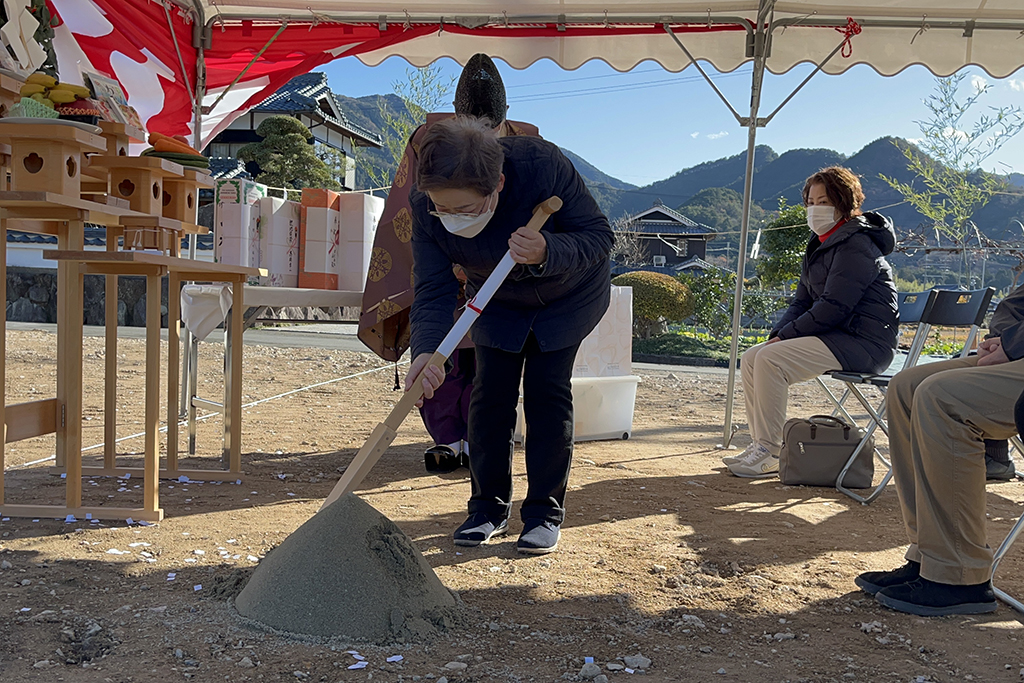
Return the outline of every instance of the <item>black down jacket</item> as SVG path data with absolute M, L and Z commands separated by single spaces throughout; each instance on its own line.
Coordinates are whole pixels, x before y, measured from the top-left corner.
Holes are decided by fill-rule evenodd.
M 891 253 L 895 245 L 895 233 L 890 219 L 869 211 L 844 223 L 822 245 L 816 234 L 810 238 L 803 260 L 800 281 L 793 301 L 769 336 L 784 339 L 815 336 L 825 343 L 840 362 L 844 371 L 881 373 L 892 361 L 897 344 L 898 326 L 897 292 L 886 256 Z

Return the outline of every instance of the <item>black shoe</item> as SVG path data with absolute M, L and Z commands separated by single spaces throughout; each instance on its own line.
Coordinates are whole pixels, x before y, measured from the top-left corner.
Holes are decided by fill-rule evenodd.
M 507 532 L 507 519 L 494 520 L 485 514 L 477 512 L 470 514 L 466 521 L 453 534 L 454 544 L 459 546 L 474 547 L 486 542 L 493 537 L 502 535 Z
M 874 596 L 880 590 L 912 581 L 920 577 L 920 563 L 915 561 L 908 561 L 905 565 L 895 570 L 866 572 L 861 574 L 855 578 L 855 584 L 865 592 Z
M 955 585 L 932 582 L 922 577 L 912 581 L 882 589 L 875 596 L 879 603 L 894 610 L 922 616 L 931 616 L 981 614 L 994 612 L 997 608 L 997 602 L 990 582 L 972 585 Z
M 1013 480 L 1016 476 L 1015 466 L 1012 460 L 1005 462 L 1000 462 L 986 457 L 986 479 L 989 481 L 1008 481 Z
M 517 543 L 517 550 L 521 553 L 535 555 L 547 554 L 556 551 L 560 536 L 560 528 L 558 524 L 542 519 L 529 519 L 524 522 L 524 528 Z
M 428 472 L 436 472 L 443 473 L 452 472 L 460 466 L 460 456 L 451 447 L 444 445 L 436 445 L 426 450 L 424 454 L 425 467 Z

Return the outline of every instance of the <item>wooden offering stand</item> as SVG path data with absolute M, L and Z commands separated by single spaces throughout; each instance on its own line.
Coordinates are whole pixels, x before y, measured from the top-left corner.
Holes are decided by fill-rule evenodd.
M 4 438 L 0 440 L 0 514 L 12 516 L 46 516 L 62 518 L 69 514 L 77 517 L 159 519 L 160 515 L 154 504 L 151 510 L 105 507 L 85 507 L 82 503 L 81 459 L 83 282 L 83 272 L 77 263 L 63 262 L 58 265 L 57 386 L 55 398 L 6 407 L 5 401 L 0 402 L 0 422 L 4 427 Z M 81 168 L 86 153 L 103 151 L 106 145 L 102 138 L 81 127 L 43 121 L 31 124 L 0 123 L 0 142 L 11 146 L 11 189 L 0 191 L 0 294 L 6 300 L 6 262 L 7 230 L 11 228 L 57 236 L 59 249 L 84 249 L 84 222 L 116 223 L 122 213 L 129 213 L 127 207 L 109 206 L 83 200 L 80 195 Z M 3 503 L 3 452 L 5 443 L 55 432 L 57 459 L 66 466 L 65 505 L 13 505 Z M 0 365 L 0 386 L 5 386 L 6 319 L 0 322 Z
M 146 140 L 146 132 L 120 123 L 100 121 L 101 136 L 106 140 L 106 148 L 102 156 L 128 156 L 130 143 L 143 144 Z M 102 202 L 98 195 L 109 195 L 109 172 L 107 168 L 90 165 L 83 169 L 82 192 L 85 198 Z

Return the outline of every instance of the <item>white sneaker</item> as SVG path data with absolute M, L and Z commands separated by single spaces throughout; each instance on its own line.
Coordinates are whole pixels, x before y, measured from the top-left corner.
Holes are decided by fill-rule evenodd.
M 730 455 L 724 456 L 721 460 L 725 465 L 730 466 L 742 462 L 749 454 L 755 446 L 756 442 L 752 442 L 742 451 L 735 455 Z
M 779 458 L 773 455 L 763 446 L 758 443 L 740 462 L 728 466 L 731 473 L 738 477 L 749 478 L 769 478 L 777 475 L 779 468 Z

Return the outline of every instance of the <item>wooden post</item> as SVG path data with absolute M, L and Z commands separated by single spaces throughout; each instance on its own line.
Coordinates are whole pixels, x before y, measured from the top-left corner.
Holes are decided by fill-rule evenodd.
M 168 276 L 168 345 L 167 440 L 166 469 L 173 472 L 178 469 L 177 455 L 178 449 L 178 423 L 180 418 L 178 405 L 180 349 L 180 278 L 173 269 Z
M 82 440 L 82 393 L 84 278 L 79 262 L 58 262 L 58 329 L 57 396 L 61 413 L 59 417 L 60 426 L 57 432 L 57 464 L 64 466 L 66 473 L 66 505 L 70 508 L 80 508 L 82 499 L 81 462 Z M 57 238 L 61 249 L 84 250 L 84 219 L 67 220 Z
M 230 323 L 232 333 L 230 353 L 231 362 L 230 369 L 230 382 L 231 390 L 224 407 L 226 415 L 230 414 L 230 437 L 229 470 L 233 472 L 241 472 L 241 422 L 243 347 L 243 318 L 244 310 L 243 293 L 245 276 L 240 276 L 232 285 L 232 303 Z
M 105 362 L 104 385 L 105 390 L 104 405 L 104 469 L 111 469 L 115 468 L 117 429 L 117 385 L 118 275 L 105 275 Z M 121 231 L 113 226 L 106 226 L 106 251 L 111 252 L 117 251 L 117 242 Z
M 158 450 L 160 382 L 161 361 L 160 344 L 161 316 L 160 308 L 161 300 L 161 276 L 158 269 L 156 273 L 147 274 L 146 297 L 146 370 L 145 423 L 144 480 L 144 509 L 149 512 L 156 511 L 159 505 L 158 482 L 159 454 Z

